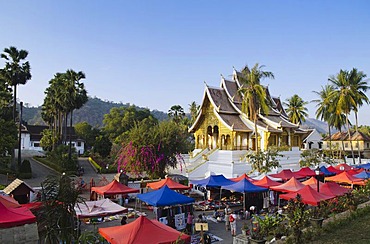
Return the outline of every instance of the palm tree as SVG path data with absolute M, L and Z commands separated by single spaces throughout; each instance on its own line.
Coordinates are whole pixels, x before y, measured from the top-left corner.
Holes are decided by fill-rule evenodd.
M 339 130 L 341 137 L 342 149 L 345 153 L 344 140 L 345 139 L 342 135 L 342 130 L 344 126 L 346 123 L 346 115 L 342 113 L 338 114 L 335 112 L 333 112 L 328 122 L 328 124 L 332 125 L 335 129 Z M 344 159 L 344 163 L 346 163 L 346 159 L 345 154 L 344 152 L 343 159 Z M 334 105 L 331 109 L 335 110 L 335 104 L 332 105 Z
M 357 97 L 358 95 L 354 92 L 352 88 L 351 89 L 350 75 L 348 71 L 341 70 L 336 76 L 331 76 L 328 80 L 332 82 L 334 86 L 335 90 L 330 94 L 329 99 L 333 101 L 333 105 L 335 106 L 335 112 L 337 115 L 344 114 L 346 119 L 346 124 L 348 135 L 349 141 L 350 141 L 353 163 L 355 163 L 354 156 L 353 147 L 351 139 L 349 115 L 353 108 L 357 107 Z
M 185 114 L 184 110 L 183 109 L 180 105 L 173 105 L 168 111 L 168 116 L 173 118 L 174 122 L 177 123 L 178 123 L 184 118 Z
M 300 124 L 306 120 L 305 117 L 309 116 L 308 115 L 307 111 L 309 110 L 304 106 L 308 104 L 308 102 L 303 101 L 301 97 L 300 97 L 296 94 L 295 94 L 290 98 L 285 100 L 287 101 L 283 103 L 286 107 L 287 105 L 286 111 L 288 115 L 291 122 L 296 124 Z
M 16 121 L 16 111 L 17 89 L 17 85 L 21 84 L 23 85 L 27 83 L 27 81 L 31 79 L 30 66 L 29 61 L 23 62 L 27 57 L 29 53 L 25 50 L 19 50 L 13 46 L 8 47 L 10 48 L 5 48 L 3 52 L 0 57 L 6 60 L 4 69 L 2 71 L 3 75 L 7 81 L 8 84 L 13 87 L 14 98 L 13 103 L 13 120 Z
M 242 105 L 242 112 L 246 114 L 248 118 L 254 122 L 255 144 L 255 149 L 257 153 L 259 151 L 258 142 L 257 119 L 260 112 L 267 114 L 269 109 L 266 92 L 265 88 L 261 84 L 261 80 L 265 78 L 274 78 L 273 73 L 268 71 L 263 71 L 264 66 L 256 63 L 251 70 L 247 65 L 241 70 L 241 74 L 238 78 L 241 86 L 238 91 L 243 98 Z
M 332 125 L 330 122 L 333 113 L 332 109 L 332 105 L 333 103 L 328 98 L 331 92 L 333 92 L 334 88 L 332 85 L 327 85 L 321 88 L 323 89 L 319 92 L 315 91 L 312 91 L 317 94 L 320 98 L 312 101 L 318 104 L 315 106 L 317 107 L 316 114 L 316 118 L 324 121 L 327 122 L 328 126 L 329 138 L 329 150 L 331 155 L 332 153 L 331 130 Z
M 358 134 L 358 112 L 359 108 L 363 105 L 364 102 L 368 104 L 369 104 L 369 100 L 366 94 L 365 93 L 369 88 L 366 81 L 362 80 L 367 77 L 366 76 L 362 71 L 358 71 L 358 70 L 354 68 L 350 71 L 349 75 L 349 79 L 351 88 L 354 94 L 356 95 L 355 100 L 356 106 L 352 107 L 355 115 L 355 129 Z M 358 152 L 359 163 L 361 163 L 361 158 L 360 149 L 359 145 L 357 146 Z
M 189 109 L 191 117 L 191 123 L 195 123 L 194 122 L 198 115 L 198 110 L 199 112 L 200 105 L 197 105 L 195 101 L 194 101 L 190 104 L 189 105 Z
M 67 113 L 69 112 L 70 116 L 70 124 L 69 147 L 69 157 L 71 160 L 72 142 L 72 125 L 73 110 L 81 108 L 84 104 L 88 101 L 87 92 L 84 87 L 84 84 L 80 82 L 81 80 L 86 78 L 85 74 L 82 71 L 76 72 L 73 70 L 67 70 L 64 76 L 66 80 L 67 84 L 67 90 L 69 91 L 69 95 L 67 98 L 67 103 L 65 104 Z

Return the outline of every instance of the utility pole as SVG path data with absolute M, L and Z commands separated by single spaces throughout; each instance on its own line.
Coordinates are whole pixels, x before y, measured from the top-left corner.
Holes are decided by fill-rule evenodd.
M 18 172 L 20 171 L 21 165 L 21 138 L 22 122 L 22 114 L 23 106 L 23 102 L 20 102 L 20 106 L 19 121 L 19 130 L 18 151 Z

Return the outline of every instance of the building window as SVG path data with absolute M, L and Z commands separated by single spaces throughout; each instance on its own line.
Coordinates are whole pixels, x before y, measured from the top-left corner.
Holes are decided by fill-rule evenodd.
M 79 140 L 77 143 L 78 148 L 79 147 L 81 147 L 81 142 Z
M 356 149 L 357 148 L 359 147 L 359 143 L 357 141 L 355 144 Z
M 345 143 L 345 148 L 348 148 L 348 142 Z
M 75 143 L 72 143 L 72 147 L 75 147 Z
M 370 146 L 369 142 L 368 144 L 367 142 L 367 148 L 369 148 Z
M 40 143 L 35 142 L 34 145 L 34 147 L 40 147 Z

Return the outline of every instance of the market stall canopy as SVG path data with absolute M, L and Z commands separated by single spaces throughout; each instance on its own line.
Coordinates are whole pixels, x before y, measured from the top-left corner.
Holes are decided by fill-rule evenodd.
M 270 175 L 265 174 L 267 173 L 263 173 L 255 177 L 251 177 L 254 178 L 252 179 L 257 181 L 262 179 L 266 176 L 268 176 L 268 178 L 274 181 L 284 181 L 280 178 L 273 177 Z
M 293 172 L 289 169 L 285 169 L 276 174 L 271 174 L 270 176 L 278 178 L 280 178 L 285 181 L 287 181 L 292 178 L 293 178 L 293 177 L 297 179 L 304 178 L 306 177 L 301 175 L 296 174 L 296 172 Z
M 298 171 L 293 173 L 297 174 L 295 175 L 300 175 L 305 177 L 309 177 L 314 176 L 316 175 L 315 171 L 311 169 L 308 167 L 304 167 L 302 168 Z
M 175 190 L 187 190 L 191 188 L 188 186 L 183 185 L 175 181 L 170 178 L 167 178 L 157 182 L 148 183 L 147 186 L 148 187 L 152 189 L 158 189 L 164 186 L 165 185 L 169 187 L 170 189 Z
M 324 175 L 325 176 L 332 176 L 336 174 L 337 173 L 331 172 L 324 166 L 322 166 L 321 165 L 320 170 Z
M 195 202 L 195 200 L 194 199 L 181 194 L 174 191 L 169 188 L 166 185 L 161 188 L 160 189 L 155 191 L 142 194 L 138 194 L 137 196 L 140 200 L 145 202 L 150 205 L 158 207 L 161 206 L 170 206 L 180 204 L 187 204 Z
M 331 195 L 340 196 L 350 192 L 351 190 L 347 188 L 343 187 L 342 187 L 338 184 L 334 182 L 327 182 L 320 186 L 320 192 L 327 195 Z
M 230 190 L 231 191 L 243 193 L 262 192 L 268 191 L 268 189 L 258 186 L 255 185 L 245 178 L 241 180 L 230 185 L 224 186 L 222 186 L 222 189 Z
M 305 187 L 305 185 L 298 181 L 296 178 L 292 177 L 290 180 L 278 186 L 274 186 L 269 188 L 275 191 L 286 192 L 294 192 L 298 191 L 303 188 Z
M 365 185 L 365 184 L 364 180 L 353 176 L 344 171 L 344 172 L 341 173 L 334 176 L 329 177 L 325 177 L 325 181 L 332 181 L 340 183 L 344 183 L 358 185 Z
M 335 166 L 333 167 L 335 168 L 342 171 L 344 170 L 345 171 L 351 170 L 353 167 L 349 166 L 348 164 L 343 163 Z
M 326 195 L 318 192 L 309 186 L 308 185 L 298 191 L 293 193 L 281 194 L 279 197 L 282 199 L 288 200 L 296 198 L 298 194 L 302 197 L 301 198 L 302 202 L 309 205 L 316 206 L 322 201 L 328 200 L 336 197 L 333 195 Z
M 314 188 L 312 189 L 317 190 L 317 179 L 313 177 L 311 177 L 311 178 L 307 180 L 302 182 L 302 184 L 311 186 L 311 188 Z M 323 183 L 319 181 L 319 189 L 321 189 L 321 186 L 325 183 Z
M 364 169 L 360 169 L 354 168 L 356 169 L 353 169 L 346 171 L 348 174 L 353 175 L 361 173 L 363 170 L 364 172 Z
M 369 162 L 367 163 L 355 166 L 357 168 L 362 168 L 366 170 L 370 170 L 370 163 Z
M 236 183 L 235 182 L 225 178 L 223 175 L 212 175 L 207 178 L 202 180 L 192 180 L 191 183 L 195 185 L 199 185 L 205 187 L 220 187 L 232 184 Z
M 76 214 L 79 219 L 83 218 L 100 217 L 109 216 L 122 213 L 127 212 L 127 208 L 121 206 L 113 202 L 109 199 L 100 199 L 102 200 L 94 201 L 87 201 L 83 203 L 77 203 L 75 207 Z
M 363 171 L 359 173 L 354 175 L 353 176 L 357 178 L 365 179 L 369 179 L 370 177 L 370 173 L 365 171 Z
M 107 196 L 108 195 L 124 194 L 133 193 L 138 193 L 139 191 L 139 189 L 137 189 L 131 188 L 122 184 L 115 180 L 112 181 L 112 182 L 105 186 L 97 187 L 92 187 L 90 191 L 95 192 L 101 195 Z
M 328 166 L 330 167 L 327 167 L 327 169 L 330 173 L 331 172 L 335 174 L 338 174 L 343 172 L 343 170 L 341 170 L 337 169 L 332 166 Z
M 0 195 L 0 201 L 5 207 L 10 208 L 14 208 L 21 207 L 21 205 L 13 198 L 9 196 L 5 195 Z
M 282 184 L 283 183 L 280 183 L 271 179 L 269 176 L 265 175 L 262 179 L 254 181 L 253 184 L 261 187 L 268 188 L 272 187 L 273 186 L 278 186 Z
M 159 243 L 164 244 L 177 243 L 181 239 L 186 243 L 190 243 L 191 237 L 155 220 L 151 220 L 141 215 L 139 218 L 132 222 L 126 225 L 103 228 L 99 228 L 99 234 L 106 239 L 109 243 L 114 244 L 135 244 L 139 243 L 152 244 L 157 244 Z
M 230 178 L 231 181 L 237 182 L 241 180 L 246 179 L 250 181 L 251 182 L 255 181 L 245 173 L 243 174 L 238 177 L 234 178 Z
M 8 228 L 12 227 L 17 226 L 34 223 L 36 222 L 36 218 L 29 209 L 28 209 L 24 207 L 13 208 L 9 208 L 5 207 L 0 201 L 0 228 Z

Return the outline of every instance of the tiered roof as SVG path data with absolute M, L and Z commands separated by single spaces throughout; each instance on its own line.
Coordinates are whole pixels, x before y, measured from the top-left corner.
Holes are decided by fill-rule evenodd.
M 246 115 L 242 111 L 242 103 L 243 99 L 241 95 L 238 91 L 241 86 L 238 80 L 239 72 L 234 69 L 233 80 L 228 80 L 221 76 L 221 82 L 220 87 L 213 87 L 206 85 L 203 99 L 198 117 L 192 126 L 188 131 L 193 132 L 196 130 L 196 126 L 204 115 L 204 111 L 202 110 L 208 102 L 212 104 L 214 108 L 214 114 L 225 126 L 234 131 L 239 131 L 250 132 L 254 131 L 254 123 L 248 119 Z M 271 96 L 267 86 L 266 89 L 267 98 L 270 102 L 270 108 L 268 114 L 260 114 L 257 122 L 257 126 L 268 132 L 272 132 L 279 133 L 283 132 L 283 128 L 293 129 L 297 133 L 307 133 L 307 131 L 302 129 L 296 124 L 290 122 L 279 98 Z

